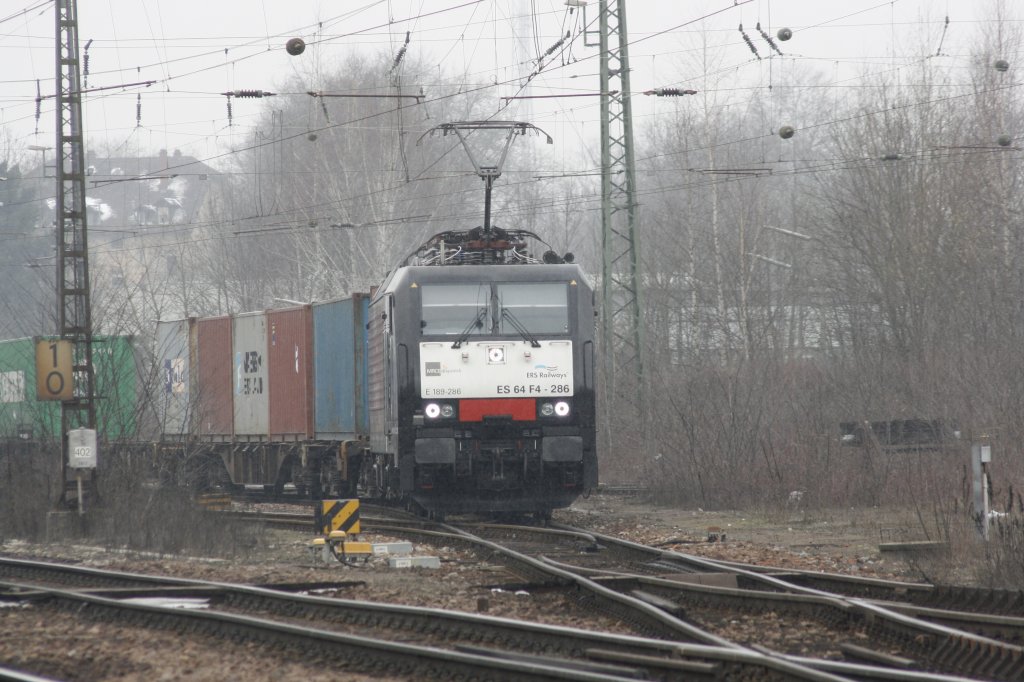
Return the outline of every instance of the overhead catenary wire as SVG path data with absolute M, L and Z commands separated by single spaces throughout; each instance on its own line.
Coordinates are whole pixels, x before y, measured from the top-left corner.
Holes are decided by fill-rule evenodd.
M 182 241 L 170 243 L 163 242 L 159 245 L 140 244 L 133 246 L 115 249 L 99 247 L 96 253 L 105 254 L 136 251 L 140 249 L 157 249 L 176 245 L 180 246 L 197 242 L 219 241 L 234 238 L 232 234 L 220 234 L 199 238 L 191 237 Z M 647 196 L 669 192 L 692 191 L 708 186 L 709 182 L 700 182 L 654 188 L 643 191 L 640 195 Z M 830 171 L 855 169 L 871 162 L 870 157 L 860 159 L 852 159 L 841 165 L 827 166 Z M 192 224 L 173 229 L 168 232 L 183 231 L 191 232 L 197 228 L 219 226 L 223 226 L 224 222 L 219 221 L 203 224 Z M 459 214 L 433 215 L 433 219 L 464 219 L 469 216 Z M 744 182 L 744 177 L 717 178 L 712 182 Z M 594 205 L 581 210 L 595 211 L 599 209 L 596 195 L 592 195 L 588 198 Z M 560 203 L 554 200 L 545 204 L 555 212 L 560 212 Z M 248 218 L 240 218 L 231 222 L 231 224 L 262 218 L 260 216 L 252 216 Z M 818 172 L 814 169 L 791 171 L 795 173 Z M 306 224 L 305 220 L 302 225 L 297 224 L 291 229 L 298 230 Z M 141 236 L 132 231 L 131 237 Z M 1005 151 L 1000 147 L 998 151 Z
M 824 122 L 804 127 L 807 129 L 829 125 L 839 122 L 847 121 L 867 116 L 873 115 L 881 112 L 865 112 L 860 114 Z M 947 96 L 948 97 L 938 98 L 924 102 L 916 102 L 900 105 L 903 107 L 910 107 L 919 106 L 971 96 L 972 92 L 967 94 Z M 710 148 L 751 141 L 758 138 L 749 138 L 745 140 L 737 140 L 715 144 L 703 148 Z M 655 158 L 671 156 L 674 153 L 666 153 L 664 154 L 652 155 L 637 160 L 650 160 Z M 999 90 L 1018 87 L 1017 83 L 996 87 L 992 90 Z M 392 187 L 381 191 L 391 191 L 396 188 Z M 365 120 L 374 116 L 374 114 L 363 118 Z M 250 149 L 254 148 L 258 145 L 253 145 Z M 697 148 L 689 151 L 694 151 L 701 148 Z M 341 123 L 337 125 L 343 125 L 346 123 Z M 1001 152 L 1005 148 L 1000 148 Z

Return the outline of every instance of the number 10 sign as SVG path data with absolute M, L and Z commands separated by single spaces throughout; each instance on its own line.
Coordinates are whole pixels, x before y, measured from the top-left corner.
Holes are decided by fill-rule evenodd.
M 69 340 L 51 339 L 41 339 L 36 341 L 35 351 L 36 363 L 36 384 L 38 400 L 58 400 L 62 401 L 71 400 L 74 396 L 73 368 L 72 364 L 73 342 Z

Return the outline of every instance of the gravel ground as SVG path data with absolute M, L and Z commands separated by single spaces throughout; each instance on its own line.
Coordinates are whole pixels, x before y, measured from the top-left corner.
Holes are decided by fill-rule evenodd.
M 793 569 L 850 574 L 887 579 L 922 580 L 914 557 L 882 556 L 878 544 L 916 538 L 909 513 L 888 510 L 862 509 L 811 511 L 796 509 L 769 512 L 753 512 L 686 510 L 655 506 L 636 499 L 595 496 L 555 515 L 557 521 L 675 551 L 712 558 Z M 708 542 L 712 534 L 725 539 L 720 542 Z
M 307 547 L 308 538 L 292 531 L 265 531 L 256 546 L 232 550 L 227 557 L 170 556 L 68 543 L 40 545 L 10 540 L 0 545 L 0 555 L 51 559 L 125 571 L 247 583 L 363 581 L 362 585 L 330 591 L 329 596 L 425 606 L 474 612 L 485 609 L 489 615 L 616 632 L 630 632 L 619 625 L 580 611 L 560 596 L 515 589 L 518 579 L 498 566 L 478 563 L 471 555 L 451 547 L 417 546 L 413 554 L 437 556 L 443 561 L 440 569 L 389 569 L 383 557 L 350 567 L 312 563 Z M 880 556 L 876 546 L 894 522 L 892 515 L 876 513 L 803 513 L 795 509 L 773 516 L 658 508 L 630 498 L 594 496 L 554 515 L 556 521 L 682 552 L 752 563 L 880 577 L 916 578 L 908 564 Z M 199 638 L 80 622 L 39 608 L 0 608 L 0 664 L 63 680 L 208 680 L 245 679 L 249 682 L 286 679 L 335 680 L 381 679 L 295 661 L 285 663 L 250 646 L 212 642 Z M 376 543 L 401 539 L 373 534 L 369 527 L 361 539 Z M 724 542 L 707 542 L 709 530 L 726 536 Z

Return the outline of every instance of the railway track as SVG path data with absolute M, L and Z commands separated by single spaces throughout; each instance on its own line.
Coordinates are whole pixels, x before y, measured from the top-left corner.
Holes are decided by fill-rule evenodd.
M 592 577 L 593 582 L 695 624 L 703 632 L 731 633 L 734 615 L 750 623 L 751 638 L 779 630 L 779 621 L 789 633 L 783 646 L 791 653 L 816 649 L 821 656 L 844 657 L 892 665 L 928 667 L 938 673 L 995 675 L 994 679 L 1024 677 L 1021 645 L 1024 641 L 1024 606 L 1021 593 L 950 586 L 946 587 L 781 569 L 717 561 L 647 546 L 586 530 L 555 524 L 551 527 L 478 523 L 461 525 L 461 532 L 498 544 L 482 547 L 490 561 L 500 555 L 496 548 L 519 548 L 506 559 L 507 565 L 534 586 L 569 588 L 573 581 L 565 575 L 550 574 L 520 558 L 534 556 L 570 575 Z M 417 535 L 423 543 L 459 543 L 457 536 L 427 529 L 446 527 L 408 515 L 380 509 L 384 516 L 366 516 L 368 526 L 400 536 Z M 663 623 L 652 621 L 649 614 L 636 614 L 598 594 L 595 604 L 583 604 L 593 610 L 614 612 L 646 635 L 666 636 Z M 269 514 L 266 523 L 296 528 L 300 523 L 290 514 Z M 673 626 L 671 635 L 720 645 L 720 641 Z M 786 626 L 787 622 L 816 624 L 813 634 L 802 627 Z M 758 617 L 769 621 L 757 625 Z
M 1024 590 L 1007 590 L 901 582 L 839 574 L 806 571 L 766 566 L 756 566 L 721 560 L 708 560 L 727 568 L 733 567 L 776 576 L 792 584 L 854 597 L 912 604 L 919 607 L 1011 616 L 1024 616 Z
M 765 653 L 728 646 L 708 646 L 609 634 L 442 610 L 315 597 L 259 587 L 146 576 L 27 561 L 4 562 L 6 574 L 19 573 L 80 585 L 78 591 L 51 587 L 34 582 L 0 582 L 0 598 L 74 614 L 90 622 L 120 621 L 143 627 L 199 634 L 233 642 L 253 642 L 285 653 L 316 647 L 319 655 L 338 658 L 350 666 L 355 659 L 361 672 L 381 672 L 420 679 L 460 679 L 470 673 L 489 679 L 557 679 L 590 680 L 649 679 L 670 680 L 711 679 L 792 679 L 829 680 L 840 679 Z M 185 610 L 150 604 L 141 600 L 169 597 L 204 600 L 212 610 Z
M 212 637 L 229 644 L 258 645 L 282 656 L 306 657 L 313 650 L 319 662 L 334 665 L 339 669 L 413 679 L 574 680 L 608 681 L 635 678 L 626 668 L 600 664 L 583 665 L 569 661 L 537 657 L 512 660 L 496 651 L 469 652 L 452 648 L 445 649 L 340 632 L 217 610 L 184 609 L 138 603 L 125 597 L 113 598 L 53 588 L 36 588 L 29 584 L 4 583 L 4 587 L 18 590 L 18 600 L 32 600 L 67 617 L 72 616 L 88 623 L 117 623 L 191 636 Z
M 741 643 L 754 647 L 770 633 L 775 633 L 774 645 L 792 657 L 811 650 L 817 658 L 843 657 L 893 667 L 993 679 L 1015 680 L 1024 678 L 1024 650 L 1012 641 L 1019 641 L 1024 622 L 1017 618 L 956 612 L 935 613 L 834 594 L 787 582 L 781 578 L 732 565 L 728 567 L 697 557 L 660 550 L 575 528 L 536 529 L 531 527 L 486 525 L 452 530 L 470 537 L 492 562 L 500 556 L 510 570 L 539 585 L 572 585 L 584 606 L 613 614 L 654 636 L 692 637 L 695 641 Z M 431 531 L 390 528 L 389 533 L 419 534 L 420 541 L 429 541 Z M 652 607 L 674 618 L 672 625 L 654 618 L 645 607 Z M 475 533 L 502 538 L 502 545 L 479 537 Z M 622 599 L 615 599 L 598 588 L 610 589 Z M 1001 641 L 985 635 L 988 631 L 1011 641 Z M 650 576 L 658 571 L 671 575 L 668 579 Z M 574 558 L 566 563 L 552 557 Z M 525 553 L 509 548 L 516 543 Z M 603 556 L 604 548 L 616 548 Z
M 1022 656 L 1019 642 L 1023 629 L 1020 617 L 917 606 L 905 597 L 908 593 L 927 595 L 931 586 L 832 576 L 715 561 L 640 545 L 578 528 L 465 523 L 457 527 L 430 522 L 399 512 L 374 510 L 363 514 L 364 530 L 468 551 L 482 562 L 501 566 L 522 581 L 509 587 L 557 591 L 589 612 L 629 624 L 636 636 L 589 633 L 582 639 L 570 629 L 428 609 L 369 604 L 286 593 L 304 586 L 280 585 L 275 589 L 146 576 L 16 560 L 0 560 L 0 576 L 22 588 L 8 587 L 7 599 L 29 599 L 48 608 L 70 603 L 68 594 L 118 602 L 151 594 L 202 599 L 223 615 L 261 619 L 301 628 L 312 622 L 344 634 L 388 641 L 400 632 L 403 642 L 466 655 L 527 661 L 590 674 L 642 675 L 652 679 L 690 679 L 725 674 L 730 679 L 1022 679 Z M 310 513 L 266 512 L 227 513 L 224 518 L 310 533 Z M 26 585 L 59 594 L 55 597 L 26 596 Z M 316 585 L 340 590 L 355 585 L 357 581 Z M 252 635 L 254 641 L 270 641 L 279 635 Z M 977 592 L 976 605 L 991 597 Z M 832 584 L 840 588 L 833 592 L 820 588 Z
M 619 556 L 632 557 L 643 570 L 637 572 L 648 573 L 652 567 L 670 571 L 687 572 L 728 573 L 736 579 L 735 587 L 759 591 L 781 591 L 789 593 L 847 598 L 856 601 L 864 601 L 904 615 L 996 639 L 1002 642 L 1018 645 L 1024 643 L 1024 593 L 1018 591 L 996 590 L 959 586 L 941 586 L 757 566 L 709 559 L 639 545 L 607 535 L 591 534 L 600 545 L 616 551 Z

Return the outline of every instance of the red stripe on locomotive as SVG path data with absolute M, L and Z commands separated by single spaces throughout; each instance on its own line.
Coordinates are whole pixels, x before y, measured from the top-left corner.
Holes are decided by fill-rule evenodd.
M 484 417 L 491 416 L 497 417 L 501 416 L 510 417 L 515 421 L 536 421 L 536 400 L 532 398 L 507 398 L 505 399 L 465 399 L 459 401 L 459 420 L 463 422 L 481 422 Z

